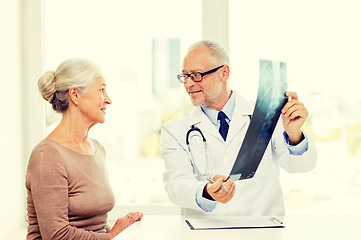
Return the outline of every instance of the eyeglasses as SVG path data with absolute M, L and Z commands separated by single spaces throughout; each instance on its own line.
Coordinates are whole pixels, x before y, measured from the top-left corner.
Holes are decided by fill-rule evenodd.
M 217 71 L 219 69 L 225 65 L 220 65 L 222 66 L 217 67 L 206 72 L 200 73 L 202 72 L 196 72 L 188 74 L 178 74 L 177 77 L 180 83 L 185 83 L 187 78 L 189 77 L 191 78 L 193 82 L 201 82 L 203 80 L 203 76 L 210 74 Z

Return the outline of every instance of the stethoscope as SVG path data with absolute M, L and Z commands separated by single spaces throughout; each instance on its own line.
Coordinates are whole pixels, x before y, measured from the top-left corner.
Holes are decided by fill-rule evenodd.
M 206 138 L 204 136 L 202 132 L 199 128 L 194 125 L 192 125 L 190 129 L 187 131 L 186 136 L 186 144 L 188 148 L 188 150 L 191 156 L 190 158 L 191 164 L 192 164 L 194 173 L 196 176 L 205 178 L 210 177 L 206 174 L 208 170 L 208 155 Z M 204 144 L 205 156 L 205 169 L 203 175 L 200 171 L 195 162 L 193 154 L 191 150 L 189 138 L 190 135 L 193 131 L 198 132 L 202 138 L 203 144 Z M 197 135 L 192 135 L 191 138 L 195 136 Z
M 208 157 L 207 142 L 202 132 L 199 128 L 194 125 L 192 125 L 190 129 L 187 131 L 186 136 L 186 144 L 191 157 L 190 158 L 191 163 L 193 167 L 194 174 L 199 177 L 207 178 L 210 177 L 210 173 L 207 174 L 208 170 L 208 166 L 209 162 L 207 161 L 209 160 Z M 190 143 L 190 139 L 189 137 L 190 135 L 193 131 L 198 132 L 202 138 L 203 144 L 204 144 L 205 158 L 205 170 L 203 174 L 200 171 L 195 162 L 193 154 L 191 150 Z M 250 120 L 252 119 L 252 115 L 248 115 Z M 191 138 L 193 137 L 192 135 Z

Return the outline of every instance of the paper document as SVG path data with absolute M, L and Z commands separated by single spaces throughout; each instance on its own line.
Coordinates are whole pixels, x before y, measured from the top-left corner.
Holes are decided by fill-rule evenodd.
M 283 228 L 285 227 L 282 221 L 277 218 L 271 217 L 253 217 L 251 218 L 246 218 L 224 219 L 189 219 L 185 220 L 191 230 L 200 230 L 221 229 L 233 229 L 256 228 Z

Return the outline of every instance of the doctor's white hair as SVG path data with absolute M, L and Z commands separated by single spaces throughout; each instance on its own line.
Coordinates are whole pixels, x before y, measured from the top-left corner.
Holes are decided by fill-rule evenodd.
M 189 53 L 203 46 L 207 48 L 208 49 L 210 54 L 219 64 L 223 64 L 230 65 L 230 61 L 229 59 L 227 50 L 219 43 L 215 41 L 209 40 L 202 40 L 193 44 L 188 48 L 188 52 L 186 53 Z

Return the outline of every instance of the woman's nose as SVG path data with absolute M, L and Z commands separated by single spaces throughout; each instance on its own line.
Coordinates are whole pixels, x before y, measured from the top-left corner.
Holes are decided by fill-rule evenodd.
M 112 102 L 109 96 L 107 95 L 109 94 L 106 94 L 105 101 L 107 104 L 111 104 Z

